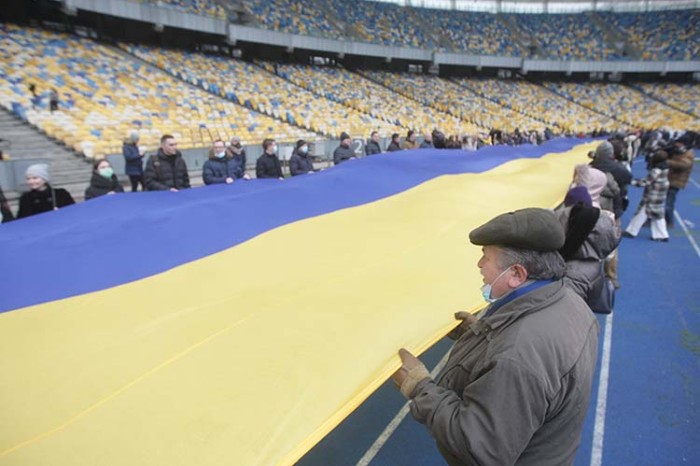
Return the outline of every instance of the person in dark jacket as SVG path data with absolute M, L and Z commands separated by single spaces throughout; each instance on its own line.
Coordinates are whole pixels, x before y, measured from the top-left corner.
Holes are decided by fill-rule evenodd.
M 312 157 L 309 154 L 308 144 L 303 140 L 298 140 L 289 162 L 290 172 L 292 176 L 296 176 L 306 174 L 313 174 L 315 171 L 313 165 Z
M 142 190 L 145 190 L 143 179 L 143 160 L 144 154 L 140 151 L 138 146 L 139 136 L 138 132 L 132 132 L 128 140 L 123 143 L 123 154 L 125 161 L 125 174 L 129 177 L 131 185 L 132 192 L 137 191 L 140 183 Z
M 379 154 L 382 152 L 379 143 L 379 134 L 376 130 L 371 133 L 370 139 L 367 143 L 365 147 L 365 154 L 369 156 L 370 155 Z
M 356 157 L 355 153 L 350 146 L 351 144 L 351 137 L 347 133 L 343 132 L 340 136 L 340 145 L 334 150 L 333 155 L 334 164 L 337 165 L 343 162 L 348 160 L 355 159 Z
M 247 161 L 247 156 L 246 152 L 241 143 L 241 140 L 237 137 L 232 137 L 230 142 L 230 146 L 226 150 L 227 156 L 235 159 L 242 168 L 243 172 L 242 179 L 249 180 L 250 176 L 246 173 Z
M 277 155 L 277 145 L 274 139 L 265 139 L 262 144 L 264 152 L 256 161 L 256 175 L 257 179 L 272 178 L 284 179 L 280 161 Z
M 190 182 L 186 163 L 182 155 L 177 149 L 177 144 L 173 136 L 165 134 L 161 138 L 161 145 L 157 154 L 149 157 L 144 174 L 144 183 L 148 191 L 168 190 L 176 192 L 182 189 L 186 189 L 190 188 Z
M 87 200 L 109 194 L 114 194 L 118 192 L 124 192 L 123 188 L 117 178 L 110 163 L 105 159 L 99 159 L 94 161 L 93 166 L 93 171 L 89 187 L 85 190 L 85 200 Z
M 401 151 L 400 142 L 400 137 L 398 133 L 393 133 L 391 136 L 391 140 L 388 146 L 387 147 L 387 152 Z
M 50 187 L 49 180 L 48 165 L 44 164 L 35 164 L 27 168 L 26 175 L 26 181 L 31 190 L 24 193 L 20 196 L 19 204 L 18 219 L 58 209 L 76 203 L 66 189 Z
M 222 140 L 216 140 L 209 152 L 209 156 L 203 167 L 203 180 L 206 185 L 217 184 L 232 184 L 235 180 L 243 177 L 244 170 L 239 158 L 235 158 L 231 152 L 226 151 L 225 145 Z
M 614 211 L 616 218 L 620 218 L 627 206 L 627 193 L 629 185 L 632 179 L 630 172 L 618 162 L 614 160 L 614 149 L 612 144 L 606 141 L 600 144 L 596 149 L 594 159 L 590 166 L 603 172 L 612 174 L 620 189 L 620 193 L 618 198 L 615 202 Z
M 614 150 L 613 146 L 610 142 L 606 141 L 598 145 L 595 152 L 594 159 L 589 165 L 605 173 L 610 173 L 614 178 L 619 188 L 619 193 L 617 197 L 613 199 L 613 212 L 615 216 L 616 228 L 621 229 L 621 218 L 627 206 L 627 191 L 632 179 L 630 172 L 618 162 L 614 160 Z M 612 282 L 616 289 L 620 287 L 617 273 L 618 255 L 617 250 L 605 264 L 605 271 L 606 275 Z

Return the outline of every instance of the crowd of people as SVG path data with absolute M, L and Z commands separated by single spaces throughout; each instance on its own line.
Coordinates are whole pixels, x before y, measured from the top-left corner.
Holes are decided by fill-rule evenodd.
M 573 464 L 588 408 L 597 358 L 599 326 L 591 311 L 610 314 L 614 306 L 614 289 L 620 286 L 617 280 L 617 249 L 621 240 L 620 217 L 627 207 L 629 186 L 644 187 L 645 192 L 625 235 L 636 234 L 646 219 L 651 218 L 652 240 L 669 241 L 664 218 L 672 212 L 675 195 L 668 196 L 670 185 L 682 190 L 694 164 L 693 148 L 698 137 L 690 132 L 682 135 L 642 134 L 638 144 L 626 144 L 630 135 L 616 134 L 591 151 L 592 163 L 577 165 L 563 205 L 555 210 L 528 208 L 500 215 L 469 233 L 471 243 L 482 247 L 482 256 L 477 264 L 484 281 L 480 289 L 487 306 L 476 315 L 459 311 L 454 318 L 461 322 L 448 336 L 456 342 L 443 369 L 434 377 L 412 353 L 400 348 L 401 367 L 391 378 L 408 401 L 413 418 L 428 428 L 441 454 L 449 465 L 480 464 Z M 646 157 L 649 175 L 642 179 L 632 179 L 630 164 L 639 154 Z
M 615 289 L 620 287 L 617 274 L 618 247 L 623 236 L 635 238 L 647 219 L 651 221 L 651 240 L 668 242 L 676 197 L 687 183 L 694 164 L 693 148 L 700 142 L 695 132 L 614 133 L 589 153 L 590 163 L 576 165 L 563 205 L 554 210 L 530 208 L 498 216 L 470 233 L 470 242 L 483 247 L 478 266 L 484 281 L 480 291 L 487 305 L 477 316 L 460 311 L 454 317 L 461 322 L 448 336 L 456 341 L 444 370 L 434 379 L 419 359 L 404 349 L 399 350 L 402 366 L 391 378 L 409 401 L 412 416 L 430 430 L 440 452 L 450 464 L 469 464 L 488 460 L 496 464 L 569 464 L 576 454 L 587 409 L 597 358 L 599 326 L 592 312 L 609 313 L 613 311 Z M 187 166 L 173 136 L 165 134 L 157 153 L 149 156 L 143 169 L 145 154 L 139 151 L 135 135 L 123 143 L 132 190 L 179 191 L 191 187 Z M 30 190 L 20 196 L 19 218 L 59 209 L 75 203 L 67 190 L 51 187 L 47 165 L 31 165 L 25 173 Z M 204 184 L 232 184 L 247 179 L 245 150 L 236 137 L 227 145 L 219 139 L 211 147 L 202 172 Z M 110 163 L 104 159 L 95 161 L 86 199 L 123 192 Z M 275 139 L 264 139 L 261 153 L 256 162 L 256 178 L 285 179 Z M 446 140 L 437 129 L 420 143 L 415 132 L 409 131 L 403 140 L 395 133 L 386 152 L 438 147 Z M 298 140 L 288 164 L 292 177 L 316 173 L 307 141 Z M 333 155 L 336 166 L 357 157 L 349 133 L 343 133 Z M 644 187 L 643 196 L 629 225 L 622 232 L 621 217 L 628 207 L 630 186 Z M 646 158 L 648 176 L 635 180 L 630 171 L 636 157 Z M 365 146 L 368 157 L 382 152 L 376 130 Z M 513 138 L 492 134 L 497 144 Z
M 608 136 L 608 141 L 600 145 L 595 153 L 589 154 L 592 159 L 590 166 L 582 166 L 576 173 L 573 183 L 586 187 L 590 192 L 592 205 L 611 212 L 617 229 L 621 228 L 620 219 L 627 206 L 627 193 L 630 185 L 645 188 L 642 202 L 624 235 L 634 238 L 646 221 L 651 221 L 653 240 L 668 241 L 668 228 L 674 225 L 674 208 L 677 195 L 687 184 L 694 161 L 693 148 L 700 146 L 700 137 L 696 132 L 642 131 L 610 134 L 598 129 L 591 136 L 597 137 Z M 352 147 L 353 138 L 346 132 L 341 133 L 339 144 L 331 155 L 335 165 L 363 156 L 414 149 L 452 149 L 475 150 L 488 145 L 539 144 L 555 136 L 548 127 L 544 132 L 508 132 L 493 130 L 488 134 L 448 136 L 436 129 L 418 139 L 417 131 L 409 130 L 403 138 L 397 133 L 392 134 L 386 147 L 381 148 L 379 131 L 372 131 L 365 143 L 363 154 Z M 168 134 L 162 135 L 157 152 L 148 157 L 139 143 L 139 134 L 133 131 L 124 142 L 122 152 L 131 191 L 144 190 L 153 191 L 164 190 L 177 191 L 191 187 L 189 171 L 175 136 Z M 213 142 L 202 170 L 202 180 L 205 185 L 233 183 L 238 180 L 248 180 L 252 177 L 246 173 L 247 155 L 240 138 L 234 137 L 227 143 L 220 139 Z M 65 189 L 53 188 L 49 183 L 49 170 L 47 165 L 33 165 L 27 170 L 26 180 L 30 190 L 21 196 L 17 217 L 21 218 L 70 205 L 75 201 Z M 98 159 L 94 161 L 90 183 L 85 192 L 85 200 L 125 191 L 108 159 Z M 269 178 L 284 179 L 283 163 L 279 158 L 277 141 L 267 137 L 262 143 L 262 152 L 255 163 L 255 179 Z M 308 140 L 299 139 L 295 144 L 287 165 L 291 176 L 312 174 L 319 170 L 314 164 L 316 157 L 311 154 Z M 649 173 L 645 179 L 632 180 L 631 162 L 641 154 L 647 159 Z M 618 286 L 614 254 L 606 264 L 606 272 L 612 283 Z M 11 221 L 14 217 L 4 201 L 3 221 Z

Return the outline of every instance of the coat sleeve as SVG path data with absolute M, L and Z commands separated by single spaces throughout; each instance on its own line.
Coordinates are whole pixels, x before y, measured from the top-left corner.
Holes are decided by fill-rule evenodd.
M 123 150 L 123 154 L 124 158 L 128 161 L 134 160 L 138 160 L 140 157 L 140 155 L 137 147 L 132 145 L 126 145 Z
M 303 171 L 300 162 L 299 158 L 295 155 L 290 158 L 289 164 L 290 172 L 292 176 L 296 176 L 300 174 L 302 174 Z
M 56 201 L 56 206 L 60 208 L 70 205 L 75 204 L 75 202 L 71 195 L 67 190 L 59 188 L 60 189 L 55 189 Z
M 166 185 L 160 182 L 156 178 L 156 172 L 154 164 L 154 158 L 158 156 L 152 154 L 149 158 L 146 164 L 146 168 L 144 172 L 144 179 L 143 181 L 146 188 L 150 191 L 165 190 L 171 189 Z
M 469 465 L 498 465 L 513 464 L 524 450 L 536 430 L 544 423 L 547 406 L 545 390 L 538 378 L 514 360 L 495 360 L 476 380 L 465 387 L 461 397 L 455 392 L 437 385 L 434 381 L 427 379 L 419 383 L 413 394 L 411 412 L 415 419 L 425 424 L 442 449 Z M 452 370 L 463 370 L 459 367 Z
M 210 161 L 206 161 L 203 167 L 203 171 L 202 175 L 205 185 L 220 184 L 225 182 L 225 177 L 221 176 L 216 176 Z
M 266 178 L 266 171 L 265 169 L 263 157 L 261 157 L 257 159 L 256 164 L 256 178 Z
M 120 184 L 116 175 L 113 175 L 114 188 L 114 192 L 120 192 L 118 193 L 124 192 L 124 189 L 122 185 Z
M 245 174 L 245 163 L 244 161 L 242 166 L 241 163 L 237 161 L 234 168 L 233 173 L 233 177 L 236 179 L 242 179 Z
M 17 219 L 27 217 L 31 215 L 31 210 L 29 202 L 25 192 L 20 198 L 19 203 L 19 207 L 17 215 Z
M 181 163 L 182 176 L 185 188 L 191 188 L 190 180 L 189 175 L 188 169 L 185 161 L 182 158 L 180 159 Z
M 676 171 L 683 171 L 688 169 L 693 166 L 693 156 L 688 157 L 685 155 L 691 152 L 689 151 L 678 157 L 673 157 L 667 160 L 668 167 Z

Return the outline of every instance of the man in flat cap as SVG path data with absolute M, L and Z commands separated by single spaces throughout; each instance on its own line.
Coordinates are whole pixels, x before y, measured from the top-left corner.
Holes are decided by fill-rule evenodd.
M 446 365 L 436 380 L 432 379 L 425 366 L 405 349 L 398 351 L 403 365 L 392 377 L 403 395 L 411 400 L 410 409 L 414 418 L 425 425 L 435 439 L 439 450 L 449 465 L 569 465 L 573 463 L 586 413 L 596 364 L 599 326 L 586 303 L 562 282 L 566 266 L 558 251 L 565 242 L 565 234 L 554 213 L 544 209 L 524 209 L 498 216 L 470 233 L 470 242 L 483 247 L 483 255 L 477 264 L 483 277 L 482 294 L 489 304 L 478 319 L 466 313 L 457 313 L 455 317 L 463 322 L 449 335 L 457 340 Z

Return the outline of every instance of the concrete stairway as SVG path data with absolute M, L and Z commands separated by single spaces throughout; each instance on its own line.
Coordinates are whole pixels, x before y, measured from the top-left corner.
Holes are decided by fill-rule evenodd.
M 92 168 L 89 162 L 58 143 L 27 123 L 0 107 L 0 138 L 7 140 L 12 144 L 6 151 L 12 160 L 39 158 L 49 159 L 51 182 L 53 186 L 66 188 L 76 200 L 83 199 L 85 189 L 89 183 Z M 5 195 L 13 205 L 20 193 L 15 191 L 5 191 Z

